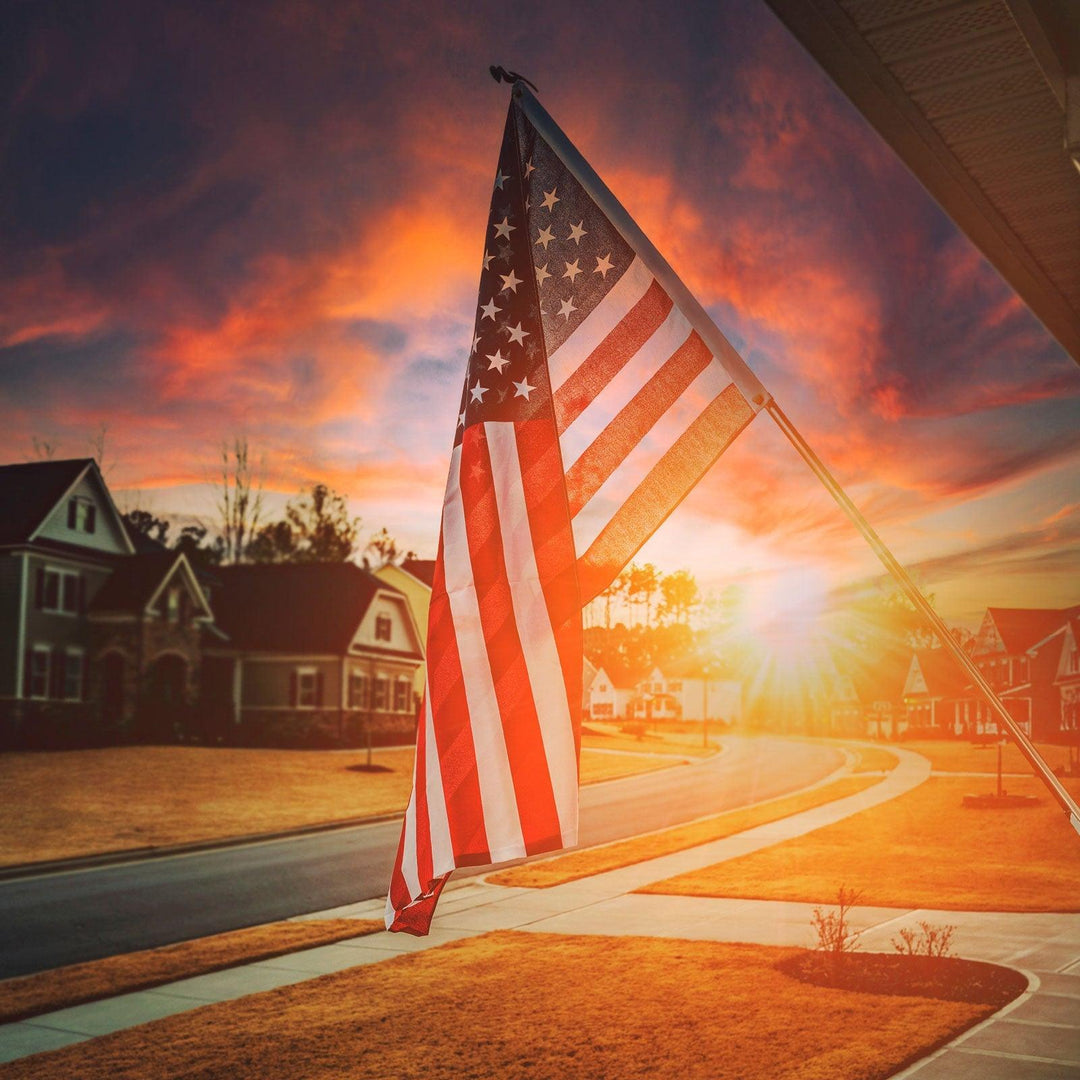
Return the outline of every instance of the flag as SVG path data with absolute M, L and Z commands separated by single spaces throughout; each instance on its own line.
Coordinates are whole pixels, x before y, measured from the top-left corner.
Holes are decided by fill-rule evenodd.
M 426 691 L 418 725 L 413 793 L 406 812 L 387 903 L 387 928 L 426 934 L 440 892 L 453 868 L 496 863 L 577 844 L 583 605 L 604 590 L 757 411 L 715 355 L 733 352 L 659 256 L 612 199 L 603 210 L 589 190 L 607 192 L 527 91 L 515 86 L 501 146 L 484 241 L 478 303 L 447 483 L 429 617 Z

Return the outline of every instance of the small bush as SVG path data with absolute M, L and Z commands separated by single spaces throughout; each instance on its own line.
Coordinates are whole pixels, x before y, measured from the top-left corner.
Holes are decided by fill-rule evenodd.
M 952 924 L 936 925 L 920 920 L 918 931 L 910 927 L 901 928 L 897 937 L 892 939 L 892 944 L 897 953 L 908 956 L 938 958 L 949 957 L 952 951 L 951 944 L 953 934 L 958 927 Z
M 644 739 L 646 732 L 646 724 L 643 722 L 629 722 L 621 725 L 620 728 L 621 733 L 633 736 L 640 741 Z

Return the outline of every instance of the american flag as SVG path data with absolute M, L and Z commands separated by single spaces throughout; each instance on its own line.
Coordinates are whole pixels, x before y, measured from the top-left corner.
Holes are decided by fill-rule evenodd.
M 427 688 L 418 730 L 413 794 L 406 813 L 387 904 L 387 928 L 426 934 L 440 890 L 454 867 L 491 864 L 576 844 L 582 661 L 581 608 L 608 585 L 756 412 L 634 248 L 594 201 L 569 165 L 537 131 L 515 94 L 504 131 L 485 239 L 477 310 L 446 490 L 429 618 Z

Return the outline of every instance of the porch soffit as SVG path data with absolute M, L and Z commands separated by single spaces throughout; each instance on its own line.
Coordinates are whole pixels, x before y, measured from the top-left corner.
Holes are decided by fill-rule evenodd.
M 1080 364 L 1080 142 L 1066 149 L 1066 113 L 1080 141 L 1080 5 L 1076 0 L 766 0 L 770 7 L 1073 358 Z

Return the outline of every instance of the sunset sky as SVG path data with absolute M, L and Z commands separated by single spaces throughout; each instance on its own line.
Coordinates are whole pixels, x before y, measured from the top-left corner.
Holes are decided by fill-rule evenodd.
M 720 325 L 947 617 L 971 622 L 987 604 L 1053 606 L 1080 601 L 1080 371 L 759 0 L 694 5 L 570 4 L 142 3 L 7 4 L 0 28 L 0 462 L 26 460 L 35 437 L 58 443 L 58 457 L 85 456 L 90 435 L 107 424 L 106 474 L 122 505 L 212 517 L 208 478 L 221 440 L 243 432 L 261 456 L 274 506 L 314 479 L 346 492 L 368 535 L 383 526 L 422 555 L 434 555 L 441 501 L 472 324 L 488 206 L 508 95 L 486 72 L 492 62 L 529 75 L 544 103 Z M 876 573 L 873 557 L 764 415 L 752 424 L 642 554 L 669 570 L 685 565 L 712 588 L 739 580 L 775 606 Z

